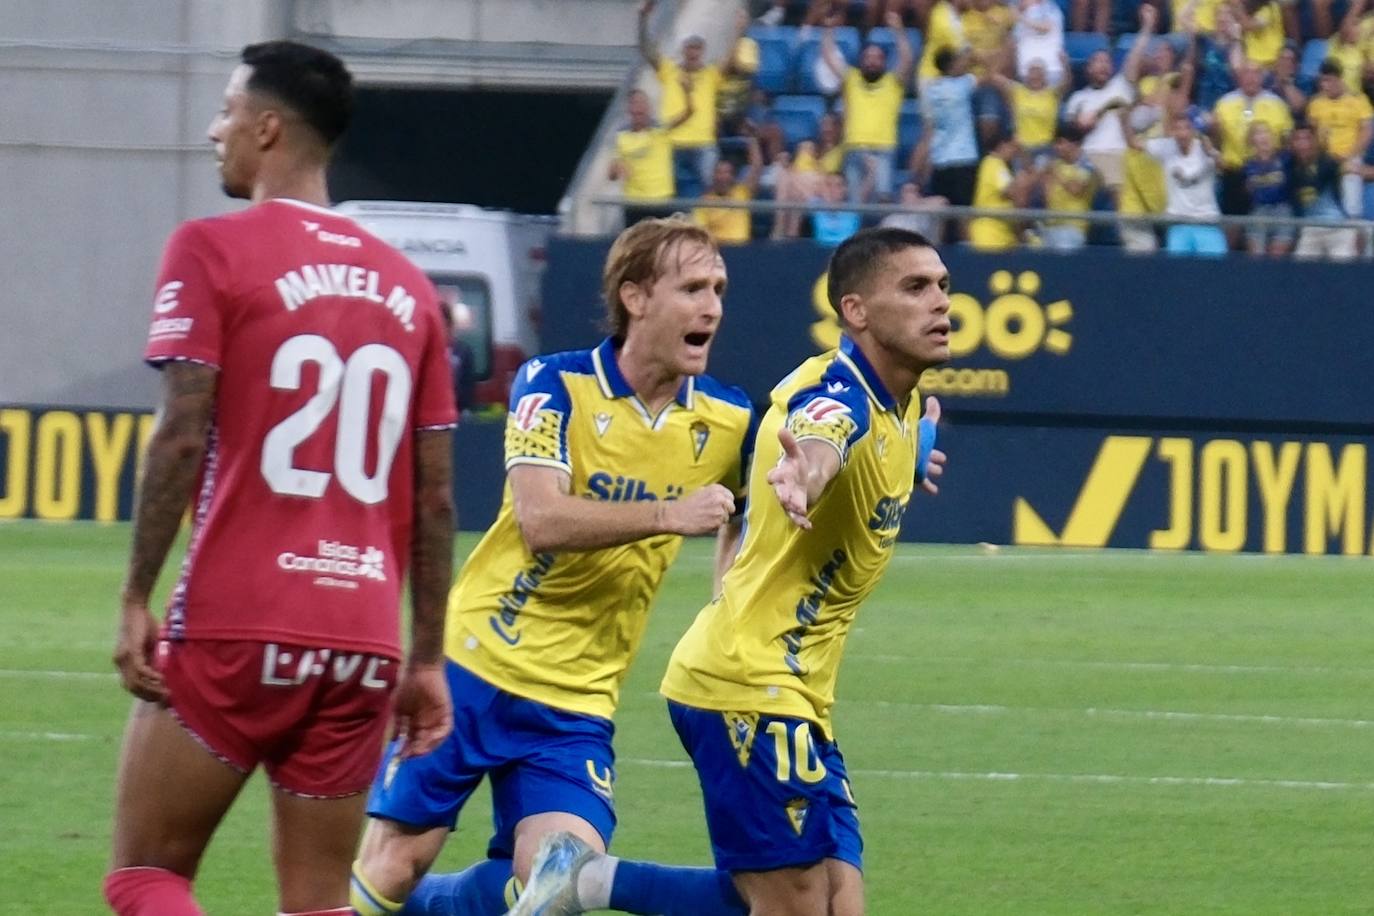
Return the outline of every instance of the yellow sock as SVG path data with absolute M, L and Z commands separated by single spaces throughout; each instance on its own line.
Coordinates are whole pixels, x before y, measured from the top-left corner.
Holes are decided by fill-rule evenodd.
M 521 882 L 513 874 L 505 886 L 504 892 L 505 902 L 508 908 L 513 907 L 517 901 L 519 896 L 523 889 Z
M 362 873 L 359 863 L 355 861 L 352 868 L 352 876 L 350 884 L 350 904 L 359 916 L 388 916 L 399 913 L 405 903 L 390 900 L 377 891 Z

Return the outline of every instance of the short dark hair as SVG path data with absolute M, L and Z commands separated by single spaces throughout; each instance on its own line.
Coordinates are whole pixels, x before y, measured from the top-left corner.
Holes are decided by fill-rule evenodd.
M 1320 75 L 1328 75 L 1343 78 L 1343 68 L 1339 60 L 1332 58 L 1326 58 L 1320 65 L 1318 71 Z
M 241 52 L 241 62 L 253 69 L 246 87 L 251 91 L 272 96 L 302 118 L 327 146 L 332 146 L 348 127 L 353 107 L 352 78 L 342 61 L 330 52 L 292 41 L 278 40 L 247 45 Z
M 1060 123 L 1056 128 L 1055 135 L 1055 139 L 1060 139 L 1075 143 L 1082 143 L 1085 137 L 1085 132 L 1081 126 L 1072 122 L 1065 121 Z
M 988 154 L 993 153 L 1004 144 L 1015 140 L 1014 135 L 999 125 L 992 130 L 986 138 L 984 148 Z
M 936 52 L 932 59 L 932 61 L 938 72 L 942 74 L 947 74 L 950 70 L 957 56 L 957 52 L 950 48 L 946 47 Z
M 831 256 L 827 272 L 827 296 L 842 325 L 844 321 L 840 303 L 844 296 L 857 291 L 869 281 L 879 261 L 888 256 L 909 248 L 935 248 L 934 244 L 924 235 L 910 230 L 892 227 L 875 227 L 861 230 L 841 243 Z

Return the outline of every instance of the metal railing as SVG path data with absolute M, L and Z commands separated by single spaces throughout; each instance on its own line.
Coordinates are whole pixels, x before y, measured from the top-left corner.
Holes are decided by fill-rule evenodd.
M 914 209 L 895 204 L 851 204 L 819 205 L 813 202 L 762 200 L 745 201 L 692 198 L 674 198 L 658 200 L 633 200 L 617 196 L 598 196 L 589 201 L 595 206 L 690 212 L 696 209 L 739 209 L 757 213 L 853 212 L 865 216 L 882 217 L 895 214 L 927 216 L 939 220 L 987 217 L 1010 221 L 1053 222 L 1075 221 L 1101 225 L 1164 226 L 1184 224 L 1247 228 L 1291 227 L 1297 230 L 1308 227 L 1374 230 L 1374 221 L 1359 219 L 1332 220 L 1250 215 L 1238 216 L 1189 217 L 1160 214 L 1123 214 L 1112 211 L 1062 211 L 1028 208 L 997 209 L 966 206 L 950 206 Z

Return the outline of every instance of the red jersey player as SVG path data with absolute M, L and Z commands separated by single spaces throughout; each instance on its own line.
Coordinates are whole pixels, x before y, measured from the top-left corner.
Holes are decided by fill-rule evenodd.
M 275 859 L 282 913 L 347 913 L 350 868 L 368 787 L 379 760 L 393 689 L 397 726 L 415 755 L 438 745 L 451 725 L 442 661 L 443 608 L 451 575 L 450 431 L 456 420 L 445 335 L 433 286 L 406 258 L 328 208 L 325 174 L 330 148 L 346 126 L 351 106 L 351 77 L 337 57 L 293 42 L 272 42 L 246 47 L 210 129 L 226 194 L 253 202 L 247 211 L 183 224 L 167 243 L 145 358 L 164 370 L 160 418 L 145 458 L 114 659 L 125 687 L 138 698 L 127 726 L 119 770 L 111 871 L 105 881 L 105 897 L 119 916 L 200 914 L 189 887 L 209 838 L 252 770 L 262 764 L 273 787 Z M 147 602 L 188 504 L 194 516 L 190 545 L 159 636 Z M 410 657 L 402 663 L 398 634 L 399 590 L 409 564 L 414 602 Z

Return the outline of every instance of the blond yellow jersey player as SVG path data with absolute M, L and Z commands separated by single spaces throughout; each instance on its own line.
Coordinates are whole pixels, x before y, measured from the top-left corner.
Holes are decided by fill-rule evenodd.
M 620 235 L 608 255 L 602 283 L 613 334 L 595 348 L 540 356 L 522 365 L 513 387 L 504 443 L 508 483 L 498 518 L 466 561 L 449 596 L 446 671 L 454 702 L 454 733 L 419 767 L 395 747 L 378 775 L 367 807 L 371 820 L 355 875 L 354 906 L 363 915 L 394 912 L 501 916 L 513 874 L 522 880 L 542 836 L 565 829 L 603 850 L 614 830 L 612 721 L 622 680 L 641 641 L 652 600 L 685 535 L 718 534 L 718 575 L 735 555 L 754 413 L 745 393 L 704 375 L 710 345 L 720 325 L 727 272 L 713 238 L 702 229 L 677 217 L 641 221 Z M 495 827 L 486 860 L 456 875 L 424 876 L 455 824 L 460 810 L 483 776 L 491 782 Z
M 662 686 L 675 727 L 699 774 L 717 869 L 716 894 L 702 871 L 618 860 L 583 848 L 572 836 L 551 837 L 535 860 L 532 880 L 511 916 L 567 914 L 608 907 L 634 913 L 856 916 L 864 911 L 860 836 L 855 803 L 831 726 L 831 707 L 844 644 L 860 605 L 879 580 L 891 557 L 904 513 L 918 483 L 933 493 L 946 457 L 933 447 L 940 405 L 930 397 L 922 418 L 916 384 L 922 372 L 949 359 L 948 271 L 927 238 L 907 230 L 880 228 L 860 232 L 842 244 L 830 260 L 828 290 L 845 332 L 837 349 L 808 360 L 777 385 L 759 432 L 743 543 L 718 597 L 703 609 L 672 655 Z M 732 877 L 735 897 L 718 878 Z

